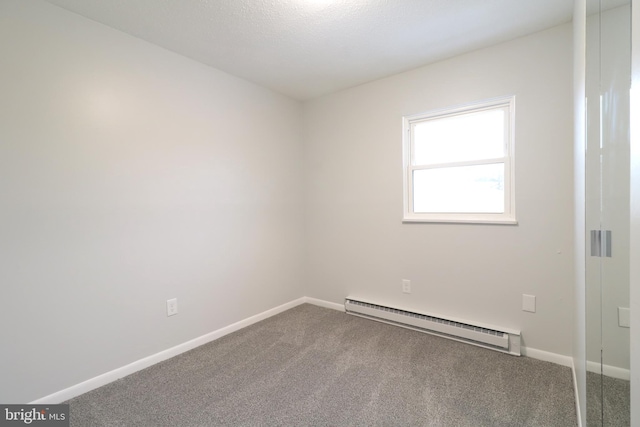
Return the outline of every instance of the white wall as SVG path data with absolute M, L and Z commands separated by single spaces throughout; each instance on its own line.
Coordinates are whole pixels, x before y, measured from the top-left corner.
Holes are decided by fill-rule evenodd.
M 3 0 L 0 4 L 0 204 L 0 281 L 6 306 L 0 312 L 3 344 L 0 359 L 0 402 L 28 402 L 304 295 L 340 302 L 351 293 L 407 307 L 522 329 L 525 346 L 565 355 L 571 354 L 573 259 L 572 235 L 573 223 L 571 80 L 571 25 L 566 25 L 312 101 L 301 104 L 39 1 Z M 518 226 L 402 224 L 401 116 L 511 93 L 517 95 L 516 172 Z M 522 292 L 538 297 L 538 314 L 520 311 Z M 180 315 L 166 318 L 165 299 L 178 297 Z M 400 280 L 412 279 L 413 294 L 401 295 Z M 304 177 L 300 166 L 301 140 L 305 143 Z M 303 189 L 307 208 L 303 216 Z
M 2 290 L 0 372 L 0 403 L 28 402 L 250 316 L 302 296 L 301 275 L 302 230 L 299 103 L 39 1 L 3 0 L 0 6 L 0 274 Z M 179 315 L 167 318 L 165 300 L 178 297 Z
M 404 307 L 521 329 L 525 346 L 562 355 L 572 355 L 573 283 L 573 201 L 572 26 L 569 24 L 304 103 L 307 240 L 306 275 L 307 295 L 339 303 L 350 294 Z M 435 224 L 402 224 L 402 165 L 401 116 L 509 94 L 516 94 L 516 204 L 519 226 Z M 538 311 L 534 314 L 521 311 L 521 295 L 525 293 L 537 296 Z M 412 279 L 413 294 L 401 294 L 401 279 Z

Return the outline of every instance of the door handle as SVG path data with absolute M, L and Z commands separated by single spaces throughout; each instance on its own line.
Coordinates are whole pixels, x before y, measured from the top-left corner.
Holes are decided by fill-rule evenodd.
M 611 230 L 591 230 L 590 233 L 591 252 L 591 256 L 600 257 L 612 257 L 612 234 Z

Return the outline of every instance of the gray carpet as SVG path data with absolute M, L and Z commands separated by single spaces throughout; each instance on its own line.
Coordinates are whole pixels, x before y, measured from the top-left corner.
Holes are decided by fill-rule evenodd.
M 589 372 L 587 372 L 587 427 L 596 426 L 610 426 L 621 427 L 630 426 L 630 381 L 626 381 Z M 604 399 L 601 398 L 604 391 Z
M 304 304 L 69 401 L 72 426 L 462 426 L 577 426 L 571 372 L 569 368 L 524 357 L 516 357 L 310 305 Z

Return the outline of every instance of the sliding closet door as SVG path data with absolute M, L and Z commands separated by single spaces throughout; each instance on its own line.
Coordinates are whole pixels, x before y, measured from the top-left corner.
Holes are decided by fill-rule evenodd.
M 628 321 L 629 295 L 629 188 L 630 170 L 629 145 L 630 33 L 630 6 L 628 1 L 600 0 L 587 0 L 587 46 L 586 83 L 587 105 L 586 200 L 586 238 L 588 243 L 586 256 L 587 370 L 587 426 L 629 426 L 629 334 Z

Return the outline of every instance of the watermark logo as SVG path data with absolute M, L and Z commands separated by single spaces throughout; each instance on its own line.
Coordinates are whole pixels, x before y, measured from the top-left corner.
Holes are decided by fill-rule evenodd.
M 70 427 L 69 416 L 69 404 L 45 405 L 22 405 L 12 404 L 10 405 L 0 405 L 0 427 L 34 426 L 41 427 Z

